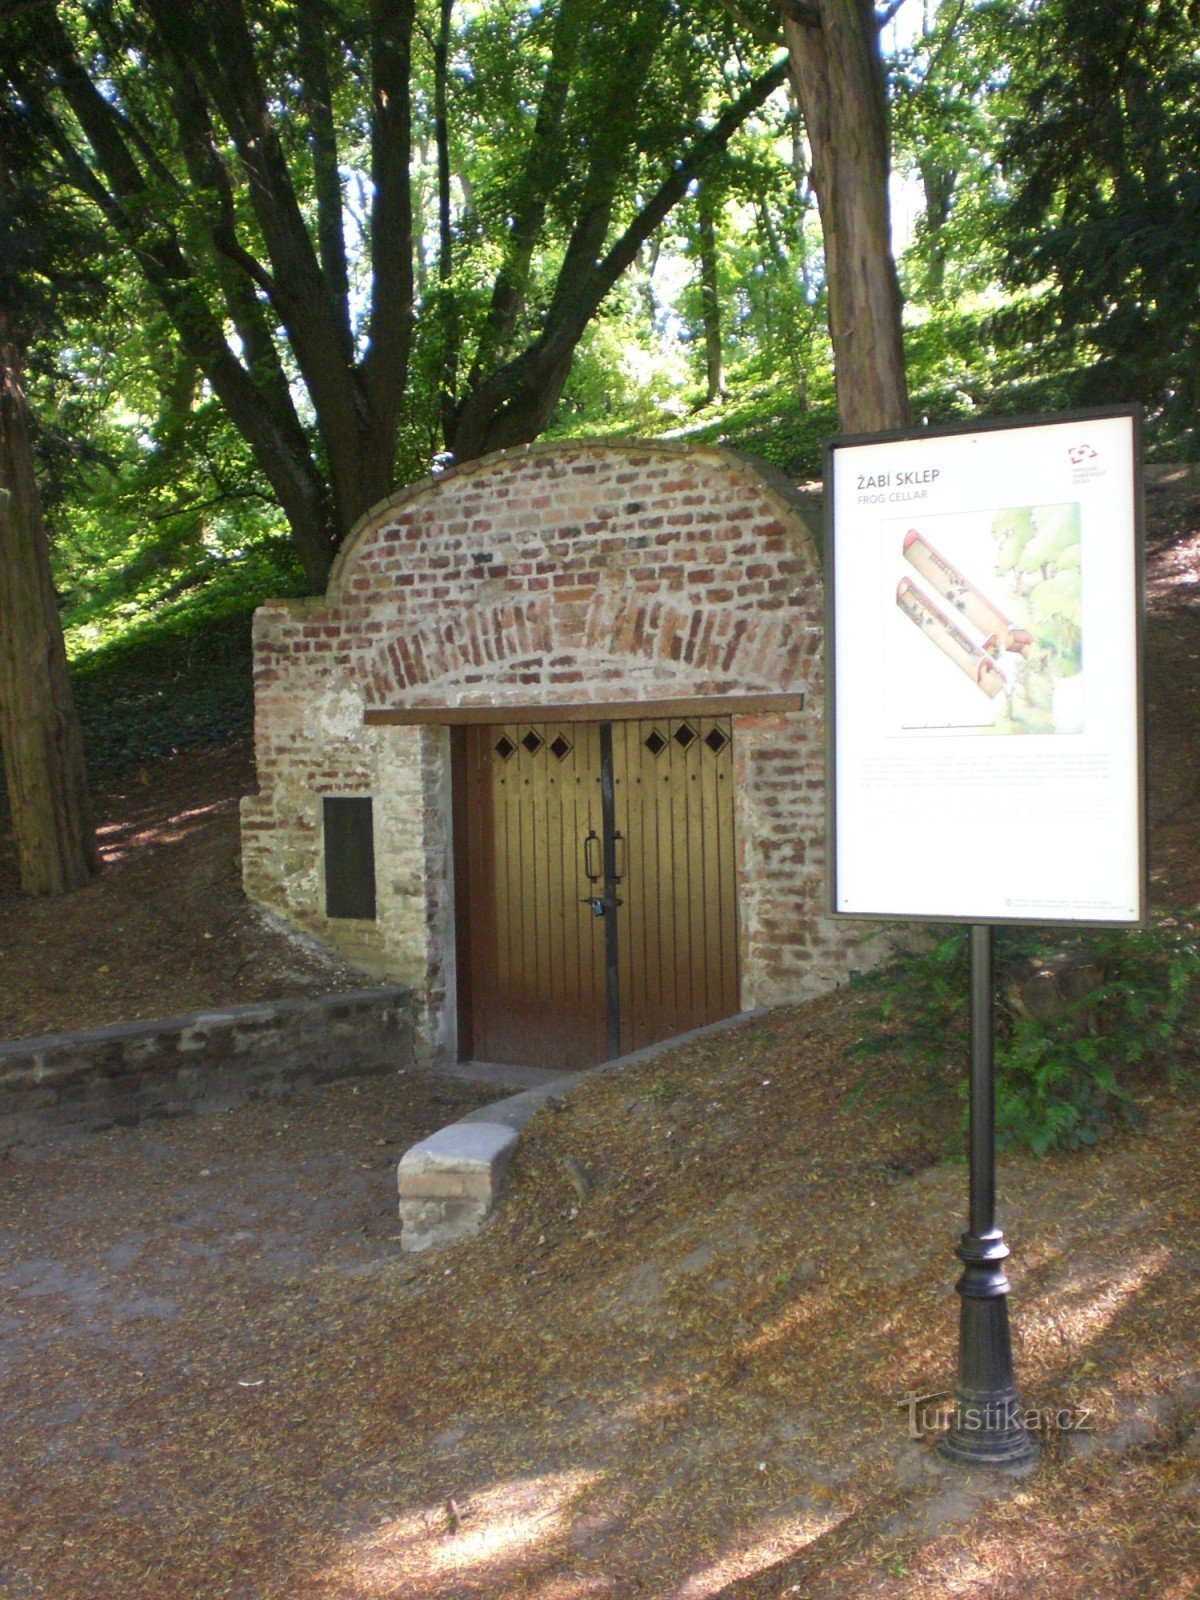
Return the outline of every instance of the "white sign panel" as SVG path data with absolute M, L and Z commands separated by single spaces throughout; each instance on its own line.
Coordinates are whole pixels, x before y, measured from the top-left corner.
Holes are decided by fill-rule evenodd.
M 830 581 L 832 910 L 849 915 L 976 921 L 1136 923 L 1144 918 L 1144 847 L 1141 797 L 1139 432 L 1137 415 L 1129 410 L 972 431 L 933 432 L 831 444 L 826 484 L 831 500 Z

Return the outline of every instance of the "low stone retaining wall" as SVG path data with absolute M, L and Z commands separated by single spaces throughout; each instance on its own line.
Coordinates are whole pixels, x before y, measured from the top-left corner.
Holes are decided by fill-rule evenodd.
M 89 1131 L 230 1106 L 342 1077 L 391 1072 L 414 1064 L 412 1002 L 408 989 L 392 985 L 331 995 L 230 1007 L 217 1011 L 0 1043 L 0 1144 L 39 1142 L 67 1131 Z

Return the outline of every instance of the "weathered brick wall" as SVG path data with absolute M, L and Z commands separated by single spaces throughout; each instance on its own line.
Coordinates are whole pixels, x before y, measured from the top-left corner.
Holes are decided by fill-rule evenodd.
M 414 985 L 426 1049 L 452 1053 L 455 1027 L 449 740 L 444 728 L 363 725 L 367 708 L 467 707 L 553 705 L 786 692 L 806 695 L 804 712 L 736 718 L 743 1005 L 768 1004 L 816 992 L 857 964 L 855 931 L 823 917 L 824 770 L 821 668 L 823 602 L 816 549 L 792 490 L 727 451 L 678 447 L 569 443 L 503 453 L 402 492 L 371 512 L 342 551 L 324 599 L 268 603 L 255 622 L 256 748 L 260 793 L 243 801 L 243 881 L 250 896 L 338 948 L 366 969 Z M 377 920 L 332 922 L 323 915 L 321 797 L 357 793 L 375 797 Z

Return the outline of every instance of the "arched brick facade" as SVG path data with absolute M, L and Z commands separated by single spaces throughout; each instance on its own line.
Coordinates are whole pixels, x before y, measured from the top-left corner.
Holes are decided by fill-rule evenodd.
M 413 985 L 429 1051 L 455 1052 L 454 918 L 449 731 L 443 724 L 376 725 L 371 714 L 497 708 L 497 722 L 514 707 L 606 706 L 683 698 L 758 697 L 755 710 L 734 716 L 742 1007 L 802 998 L 843 976 L 858 935 L 822 916 L 824 803 L 821 655 L 823 605 L 817 550 L 794 490 L 762 468 L 720 449 L 570 442 L 501 453 L 399 493 L 370 512 L 344 547 L 323 599 L 269 602 L 255 618 L 256 752 L 260 792 L 242 802 L 244 884 L 252 899 L 373 971 Z M 375 921 L 328 919 L 323 912 L 322 798 L 369 793 L 374 802 L 377 912 Z M 778 709 L 771 696 L 803 696 L 802 709 Z

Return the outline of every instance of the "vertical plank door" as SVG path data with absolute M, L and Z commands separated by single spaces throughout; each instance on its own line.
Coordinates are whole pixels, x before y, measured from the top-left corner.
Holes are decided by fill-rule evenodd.
M 586 901 L 592 889 L 587 874 L 602 862 L 599 724 L 545 722 L 467 728 L 464 766 L 468 928 L 465 942 L 470 962 L 471 1052 L 476 1059 L 570 1070 L 593 1065 L 607 1058 L 603 919 L 595 917 Z
M 604 816 L 601 724 L 540 722 L 467 728 L 462 774 L 464 823 L 458 848 L 465 853 L 467 893 L 457 903 L 468 967 L 459 980 L 469 997 L 470 1053 L 478 1059 L 571 1070 L 599 1063 L 614 1053 L 605 1020 L 612 1006 L 619 1052 L 627 1052 L 736 1013 L 739 1003 L 732 741 L 729 718 L 688 718 L 611 722 L 612 813 L 607 835 Z M 617 872 L 602 916 L 593 916 L 588 897 L 605 898 L 604 863 Z M 610 980 L 605 961 L 605 933 L 616 928 L 616 964 Z
M 690 717 L 613 724 L 618 868 L 622 878 L 616 892 L 623 902 L 618 914 L 621 1049 L 630 1051 L 736 1013 L 739 1003 L 732 741 L 731 719 Z

